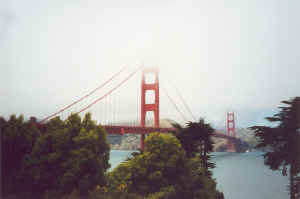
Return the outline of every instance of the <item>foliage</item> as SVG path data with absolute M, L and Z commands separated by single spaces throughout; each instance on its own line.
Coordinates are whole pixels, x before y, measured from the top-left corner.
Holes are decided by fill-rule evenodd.
M 109 147 L 106 141 L 106 134 L 103 128 L 95 124 L 97 123 L 91 120 L 91 114 L 87 113 L 83 120 L 78 115 L 73 114 L 65 121 L 61 121 L 58 117 L 51 120 L 47 125 L 47 131 L 44 135 L 40 136 L 35 145 L 31 154 L 25 156 L 24 161 L 24 177 L 29 184 L 28 189 L 31 193 L 44 193 L 48 190 L 53 192 L 53 197 L 65 194 L 70 193 L 74 190 L 79 190 L 81 195 L 86 195 L 89 190 L 93 189 L 96 184 L 105 185 L 105 180 L 104 173 L 109 167 L 108 158 L 109 160 Z
M 36 121 L 33 117 L 29 120 L 25 122 L 22 114 L 18 117 L 13 115 L 6 121 L 4 118 L 0 117 L 1 146 L 1 162 L 2 186 L 3 194 L 6 195 L 18 191 L 22 190 L 21 182 L 18 179 L 21 174 L 20 172 L 23 158 L 26 154 L 30 154 L 32 152 L 33 146 L 36 140 L 41 134 L 40 130 L 38 128 Z
M 44 125 L 39 125 L 33 117 L 28 122 L 24 122 L 23 116 L 16 118 L 13 114 L 8 121 L 0 117 L 2 144 L 1 142 L 2 156 L 1 166 L 3 177 L 3 186 L 4 194 L 18 193 L 24 198 L 56 198 L 61 197 L 68 198 L 75 198 L 76 195 L 87 195 L 89 190 L 92 190 L 97 184 L 102 185 L 106 184 L 104 173 L 110 166 L 108 162 L 109 158 L 109 146 L 106 140 L 106 134 L 103 128 L 91 120 L 91 114 L 87 113 L 83 120 L 78 115 L 73 114 L 64 121 L 60 120 L 59 117 L 54 118 Z
M 280 112 L 276 114 L 272 117 L 267 117 L 266 119 L 271 122 L 275 123 L 275 127 L 274 125 L 270 127 L 266 126 L 254 126 L 250 128 L 255 130 L 255 135 L 260 139 L 260 143 L 256 147 L 258 148 L 263 147 L 267 147 L 271 150 L 264 155 L 265 163 L 267 165 L 273 170 L 281 170 L 283 175 L 286 175 L 288 166 L 289 166 L 290 184 L 290 191 L 291 199 L 295 199 L 296 197 L 300 197 L 300 189 L 297 194 L 296 186 L 300 187 L 299 175 L 300 173 L 300 110 L 300 96 L 295 98 L 288 101 L 283 101 L 281 102 L 287 106 L 278 107 L 280 108 Z
M 209 169 L 215 168 L 215 164 L 209 161 L 210 157 L 208 153 L 213 151 L 213 141 L 211 140 L 211 136 L 214 130 L 208 123 L 205 123 L 204 119 L 200 119 L 199 122 L 189 122 L 185 128 L 184 128 L 177 124 L 173 126 L 177 129 L 174 134 L 180 141 L 188 157 L 195 157 L 198 155 L 202 161 L 202 164 L 205 169 L 206 167 L 206 173 L 211 176 L 211 172 Z
M 104 198 L 104 195 L 110 196 L 114 193 L 118 192 L 120 198 L 129 194 L 134 194 L 134 198 L 143 197 L 149 199 L 166 199 L 170 198 L 174 199 L 195 198 L 223 198 L 223 194 L 217 191 L 215 181 L 205 175 L 205 170 L 200 165 L 200 157 L 188 158 L 178 139 L 171 134 L 166 134 L 152 133 L 145 139 L 145 150 L 142 152 L 135 153 L 133 157 L 122 163 L 107 175 L 107 192 L 96 196 L 97 199 Z
M 134 193 L 129 193 L 122 188 L 125 187 L 121 185 L 118 189 L 109 189 L 105 186 L 101 187 L 102 186 L 97 186 L 94 190 L 90 192 L 88 199 L 117 199 L 115 198 L 122 199 L 145 199 L 142 196 Z
M 109 148 L 104 129 L 91 120 L 91 114 L 86 114 L 83 120 L 77 115 L 73 114 L 63 121 L 58 117 L 51 119 L 48 123 L 41 125 L 33 117 L 28 121 L 24 122 L 23 116 L 11 116 L 7 122 L 4 118 L 0 118 L 2 159 L 3 189 L 7 194 L 16 193 L 17 198 L 49 198 L 76 199 L 84 196 L 93 199 L 105 198 L 136 199 L 169 199 L 196 198 L 219 199 L 224 198 L 223 194 L 217 191 L 215 181 L 207 174 L 199 155 L 188 156 L 180 140 L 171 134 L 152 133 L 145 139 L 145 150 L 133 153 L 131 158 L 121 164 L 111 172 L 105 173 L 109 166 Z

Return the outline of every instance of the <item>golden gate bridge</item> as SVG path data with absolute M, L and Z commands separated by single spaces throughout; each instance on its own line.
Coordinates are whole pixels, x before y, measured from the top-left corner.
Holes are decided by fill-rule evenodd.
M 152 132 L 157 132 L 166 133 L 175 131 L 175 128 L 164 128 L 160 126 L 160 93 L 159 72 L 158 67 L 146 67 L 141 66 L 130 72 L 127 76 L 112 87 L 102 95 L 85 105 L 80 109 L 74 112 L 79 114 L 87 111 L 97 104 L 104 101 L 108 102 L 111 100 L 107 100 L 111 94 L 124 85 L 135 75 L 140 71 L 142 72 L 140 87 L 140 122 L 131 125 L 125 124 L 119 125 L 116 123 L 110 123 L 102 124 L 108 134 L 140 134 L 140 148 L 144 150 L 144 140 L 146 135 Z M 238 139 L 235 136 L 235 120 L 233 111 L 227 113 L 226 133 L 215 131 L 212 136 L 227 139 L 227 152 L 236 152 L 236 143 Z M 87 94 L 68 105 L 41 120 L 40 123 L 44 123 L 48 120 L 65 112 L 73 107 L 77 104 L 85 100 L 97 91 L 102 89 L 123 73 L 127 67 L 123 67 L 121 70 L 114 74 L 107 80 Z M 175 102 L 167 92 L 166 89 L 163 89 L 170 103 L 181 117 L 184 121 L 188 121 L 183 113 Z M 184 99 L 184 97 L 176 90 L 185 108 L 195 121 L 195 118 Z M 152 112 L 154 116 L 154 126 L 146 126 L 148 112 Z M 152 103 L 147 103 L 147 92 L 150 92 L 154 93 L 154 99 Z M 147 75 L 152 75 L 154 81 L 149 83 L 146 80 Z

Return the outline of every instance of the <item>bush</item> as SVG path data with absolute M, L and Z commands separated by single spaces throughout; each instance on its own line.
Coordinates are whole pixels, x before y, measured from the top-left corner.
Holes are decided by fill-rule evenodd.
M 16 192 L 26 198 L 59 198 L 63 196 L 75 197 L 76 193 L 81 196 L 88 195 L 88 191 L 94 189 L 97 184 L 102 185 L 106 185 L 104 173 L 110 166 L 108 162 L 109 158 L 109 146 L 106 139 L 106 134 L 103 128 L 91 120 L 91 114 L 87 113 L 83 120 L 76 114 L 69 116 L 67 120 L 63 121 L 56 117 L 44 125 L 43 129 L 45 132 L 41 133 L 36 122 L 30 121 L 24 124 L 23 117 L 17 118 L 13 115 L 7 123 L 4 119 L 0 120 L 1 124 L 2 148 L 3 157 L 2 166 L 2 172 L 4 175 L 4 186 L 5 194 Z
M 78 115 L 74 114 L 68 117 L 67 121 L 62 121 L 58 118 L 52 119 L 47 125 L 47 132 L 38 139 L 31 154 L 26 156 L 24 159 L 24 172 L 27 174 L 26 177 L 30 181 L 28 189 L 33 193 L 43 193 L 47 190 L 52 190 L 59 196 L 70 193 L 74 190 L 78 190 L 81 195 L 87 195 L 89 190 L 92 190 L 97 184 L 104 185 L 105 181 L 104 173 L 110 166 L 108 162 L 109 158 L 109 146 L 106 140 L 106 134 L 103 128 L 95 124 L 97 123 L 91 120 L 91 114 L 87 113 L 82 121 Z
M 12 115 L 7 122 L 4 118 L 0 117 L 1 146 L 1 167 L 2 183 L 3 196 L 7 196 L 9 194 L 14 194 L 23 191 L 23 186 L 24 180 L 20 180 L 22 165 L 22 161 L 25 155 L 31 153 L 33 149 L 34 144 L 38 138 L 41 134 L 37 124 L 36 119 L 32 117 L 29 121 L 24 122 L 24 118 L 21 114 L 18 118 L 14 115 Z
M 108 198 L 115 196 L 123 197 L 125 198 L 130 194 L 134 194 L 134 197 L 143 197 L 149 199 L 181 199 L 190 198 L 188 199 L 199 198 L 216 199 L 222 198 L 222 194 L 216 190 L 216 185 L 215 181 L 205 174 L 206 169 L 200 167 L 200 160 L 198 157 L 192 158 L 187 158 L 185 153 L 178 139 L 174 136 L 170 134 L 151 133 L 145 140 L 145 151 L 143 152 L 135 153 L 133 157 L 122 163 L 107 175 L 107 183 L 106 192 L 99 192 L 96 194 L 92 191 L 93 199 Z

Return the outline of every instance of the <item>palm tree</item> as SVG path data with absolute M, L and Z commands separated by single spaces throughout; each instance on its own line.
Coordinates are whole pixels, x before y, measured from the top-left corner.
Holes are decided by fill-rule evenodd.
M 205 123 L 204 119 L 201 118 L 198 122 L 188 122 L 186 127 L 185 128 L 178 124 L 173 125 L 176 130 L 174 134 L 180 141 L 182 145 L 182 146 L 186 152 L 187 157 L 191 158 L 194 157 L 199 156 L 202 161 L 202 166 L 206 169 L 207 173 L 207 175 L 211 175 L 210 169 L 215 167 L 215 164 L 209 161 L 210 159 L 209 152 L 213 152 L 213 143 L 211 139 L 211 136 L 214 130 L 208 123 Z

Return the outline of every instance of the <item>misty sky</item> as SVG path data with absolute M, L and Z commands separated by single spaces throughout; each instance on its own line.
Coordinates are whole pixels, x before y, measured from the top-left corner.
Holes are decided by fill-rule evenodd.
M 300 95 L 300 0 L 186 0 L 182 1 L 168 0 L 100 0 L 1 0 L 0 7 L 0 92 L 0 115 L 7 116 L 14 113 L 43 118 L 84 95 L 106 80 L 124 66 L 128 66 L 131 71 L 141 65 L 159 67 L 161 87 L 165 88 L 185 114 L 187 118 L 191 119 L 175 92 L 175 87 L 179 90 L 197 118 L 204 117 L 217 126 L 225 125 L 226 111 L 236 112 L 236 125 L 243 127 L 264 123 L 264 118 L 276 112 L 280 101 Z M 101 121 L 101 110 L 113 111 L 112 120 L 138 120 L 138 109 L 140 72 L 105 101 L 110 104 L 110 108 L 105 107 L 104 102 L 89 110 L 95 112 L 94 119 Z M 161 89 L 161 117 L 183 122 Z M 104 93 L 108 88 L 98 92 L 87 102 L 81 104 L 72 111 L 77 111 Z M 115 85 L 129 74 L 128 71 L 115 81 Z

